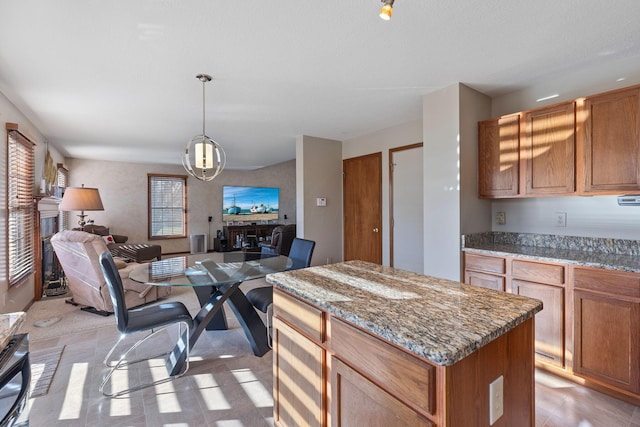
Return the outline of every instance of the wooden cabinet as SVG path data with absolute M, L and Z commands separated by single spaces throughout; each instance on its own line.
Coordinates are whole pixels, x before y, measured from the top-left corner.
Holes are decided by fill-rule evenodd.
M 573 101 L 478 122 L 479 198 L 529 197 L 590 194 L 618 194 L 640 191 L 640 85 L 592 96 Z
M 584 268 L 574 268 L 574 372 L 583 377 L 623 390 L 640 394 L 640 274 L 631 274 Z
M 584 167 L 584 193 L 615 193 L 640 190 L 640 86 L 626 89 L 589 97 L 585 99 L 581 114 L 583 118 L 581 128 L 582 160 Z
M 520 114 L 515 114 L 494 119 L 479 122 L 478 126 L 479 138 L 478 154 L 479 166 L 479 197 L 486 198 L 515 197 L 519 191 Z
M 570 102 L 526 112 L 523 115 L 523 124 L 524 132 L 521 141 L 521 157 L 524 162 L 524 183 L 522 187 L 526 195 L 553 195 L 570 194 L 575 191 L 575 118 L 575 102 Z
M 327 426 L 325 397 L 326 377 L 326 351 L 321 345 L 324 335 L 324 319 L 322 312 L 282 293 L 274 291 L 273 344 L 273 362 L 274 380 L 273 385 L 274 407 L 274 420 L 277 426 Z
M 274 292 L 274 386 L 274 420 L 276 426 L 433 426 L 450 427 L 485 426 L 489 417 L 489 384 L 502 375 L 504 379 L 504 415 L 496 421 L 495 426 L 534 426 L 533 395 L 533 319 L 529 319 L 450 366 L 437 365 L 326 312 L 275 287 Z
M 640 273 L 630 273 L 556 263 L 529 260 L 506 256 L 502 257 L 465 252 L 465 283 L 496 289 L 495 283 L 505 283 L 505 291 L 541 300 L 544 309 L 535 316 L 535 349 L 537 365 L 570 378 L 578 376 L 589 386 L 636 404 L 640 404 Z
M 506 260 L 502 257 L 487 256 L 474 254 L 465 253 L 464 262 L 464 283 L 472 285 L 502 291 L 506 291 L 506 281 L 505 277 L 506 269 Z
M 512 259 L 511 287 L 512 293 L 538 299 L 543 302 L 543 310 L 536 315 L 535 336 L 535 345 L 536 357 L 539 362 L 551 364 L 563 368 L 565 364 L 565 274 L 566 268 L 561 265 L 527 261 Z
M 223 229 L 224 235 L 231 250 L 238 250 L 242 249 L 242 246 L 238 246 L 238 236 L 241 236 L 241 239 L 245 246 L 251 248 L 257 247 L 260 241 L 266 241 L 271 238 L 273 229 L 280 224 L 255 224 L 253 225 L 244 225 L 224 226 Z

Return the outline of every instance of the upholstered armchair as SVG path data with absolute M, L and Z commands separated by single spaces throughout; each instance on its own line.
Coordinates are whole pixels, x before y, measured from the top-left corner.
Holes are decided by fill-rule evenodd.
M 261 243 L 260 245 L 262 254 L 284 255 L 288 257 L 292 243 L 296 235 L 296 224 L 288 224 L 290 225 L 279 226 L 275 227 L 272 232 L 271 241 L 268 243 Z
M 93 308 L 86 311 L 94 311 L 100 314 L 114 313 L 114 309 L 106 282 L 100 265 L 99 258 L 102 253 L 108 250 L 105 242 L 102 236 L 81 231 L 69 231 L 65 230 L 55 234 L 52 238 L 51 243 L 66 276 L 68 287 L 73 294 L 73 303 Z M 126 306 L 130 308 L 151 302 L 169 295 L 172 287 L 162 287 L 142 284 L 129 279 L 129 272 L 139 264 L 134 262 L 128 263 L 120 261 L 118 271 L 124 285 Z

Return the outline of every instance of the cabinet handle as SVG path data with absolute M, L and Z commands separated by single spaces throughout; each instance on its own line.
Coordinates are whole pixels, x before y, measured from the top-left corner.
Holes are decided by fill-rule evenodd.
M 378 233 L 379 231 L 379 227 L 378 229 L 377 227 L 373 229 L 373 232 Z

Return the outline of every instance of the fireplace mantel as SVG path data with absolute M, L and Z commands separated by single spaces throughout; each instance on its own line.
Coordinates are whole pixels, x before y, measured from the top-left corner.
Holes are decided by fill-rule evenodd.
M 37 209 L 39 213 L 40 218 L 47 218 L 54 217 L 58 216 L 59 212 L 59 206 L 62 200 L 59 198 L 47 196 L 37 196 L 35 199 L 37 203 Z

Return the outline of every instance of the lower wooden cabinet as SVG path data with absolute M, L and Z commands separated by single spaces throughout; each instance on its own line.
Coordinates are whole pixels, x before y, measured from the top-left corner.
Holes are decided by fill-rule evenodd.
M 624 390 L 640 394 L 640 275 L 606 272 L 601 270 L 576 268 L 574 274 L 574 372 L 583 377 Z
M 565 348 L 564 344 L 565 336 L 564 331 L 565 313 L 564 306 L 565 302 L 564 295 L 565 289 L 562 287 L 524 281 L 513 279 L 511 285 L 512 293 L 538 299 L 543 302 L 543 310 L 536 315 L 535 330 L 535 349 L 537 359 L 544 363 L 548 363 L 562 368 L 565 364 Z
M 273 349 L 274 357 L 273 361 L 274 379 L 273 389 L 274 401 L 274 419 L 277 425 L 293 427 L 302 426 L 326 426 L 325 381 L 325 350 L 321 347 L 277 318 L 273 318 Z
M 503 287 L 506 291 L 538 299 L 543 302 L 543 310 L 535 316 L 535 343 L 536 361 L 539 366 L 569 377 L 578 377 L 589 386 L 636 404 L 640 404 L 640 274 L 555 263 L 528 260 L 512 257 L 487 256 L 465 252 L 465 283 L 499 290 Z

